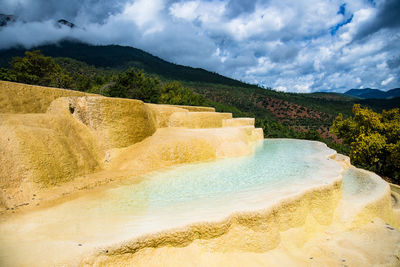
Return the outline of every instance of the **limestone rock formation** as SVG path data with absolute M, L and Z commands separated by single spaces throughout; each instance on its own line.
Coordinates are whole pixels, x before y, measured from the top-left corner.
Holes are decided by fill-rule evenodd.
M 108 176 L 110 180 L 117 179 L 106 172 L 129 170 L 129 177 L 171 165 L 227 157 L 245 155 L 253 152 L 253 143 L 263 138 L 262 129 L 255 129 L 253 125 L 222 128 L 226 120 L 235 121 L 230 113 L 216 113 L 214 108 L 147 104 L 138 100 L 110 98 L 73 91 L 0 81 L 0 180 L 0 210 L 9 210 L 26 205 L 33 194 L 48 193 L 48 198 L 53 199 L 91 185 L 104 184 L 104 177 Z M 123 179 L 123 175 L 118 174 L 119 179 Z

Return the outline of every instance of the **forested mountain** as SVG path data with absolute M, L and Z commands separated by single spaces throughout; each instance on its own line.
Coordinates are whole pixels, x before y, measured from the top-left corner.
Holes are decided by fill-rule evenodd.
M 216 73 L 210 72 L 203 69 L 184 66 L 168 62 L 158 57 L 152 55 L 142 50 L 130 47 L 116 45 L 100 46 L 96 46 L 70 40 L 66 40 L 54 45 L 55 44 L 44 45 L 32 48 L 31 50 L 40 50 L 45 56 L 71 58 L 88 64 L 98 68 L 120 70 L 124 70 L 130 67 L 134 67 L 145 70 L 145 72 L 155 74 L 165 79 L 188 81 L 207 83 L 215 83 L 236 86 L 248 87 L 249 85 L 236 80 L 225 77 Z M 7 67 L 13 57 L 20 56 L 24 56 L 25 49 L 21 47 L 5 50 L 0 50 L 0 67 Z

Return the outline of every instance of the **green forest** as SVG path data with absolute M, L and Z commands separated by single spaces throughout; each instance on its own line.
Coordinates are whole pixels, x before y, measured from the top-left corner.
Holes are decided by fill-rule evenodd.
M 73 48 L 62 50 L 49 46 L 42 47 L 47 53 L 38 50 L 26 51 L 21 56 L 21 48 L 8 51 L 0 62 L 0 79 L 3 80 L 38 85 L 72 89 L 106 96 L 138 99 L 151 103 L 215 107 L 218 112 L 231 112 L 236 117 L 255 117 L 257 127 L 264 128 L 265 138 L 292 138 L 322 141 L 339 152 L 350 156 L 355 165 L 374 171 L 395 180 L 399 180 L 400 126 L 399 103 L 398 99 L 373 101 L 360 99 L 333 93 L 317 93 L 307 94 L 285 93 L 240 82 L 208 71 L 172 64 L 137 49 L 133 51 L 131 58 L 123 55 L 127 47 L 110 46 L 105 54 L 103 46 L 88 53 L 91 46 L 80 44 L 84 49 L 76 52 L 75 44 L 69 44 Z M 8 59 L 8 64 L 3 60 Z

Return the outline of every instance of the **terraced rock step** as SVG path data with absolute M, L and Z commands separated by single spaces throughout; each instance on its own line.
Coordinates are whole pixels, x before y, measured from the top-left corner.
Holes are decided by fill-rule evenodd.
M 394 215 L 395 219 L 396 220 L 400 223 L 400 186 L 394 184 L 390 184 L 391 191 L 391 195 L 393 210 Z
M 105 171 L 122 171 L 117 163 L 124 157 L 129 157 L 123 165 L 138 166 L 130 169 L 130 177 L 176 164 L 229 157 L 248 155 L 254 152 L 254 144 L 263 138 L 262 129 L 254 129 L 255 126 L 223 128 L 223 121 L 232 118 L 232 113 L 216 113 L 215 108 L 148 104 L 138 100 L 102 97 L 74 91 L 6 82 L 1 81 L 0 86 L 0 154 L 8 157 L 0 157 L 0 212 L 12 212 L 30 207 L 32 195 L 41 195 L 33 199 L 36 206 L 40 200 L 47 201 L 77 191 L 102 185 L 111 180 L 122 180 L 121 176 L 106 179 Z
M 223 127 L 229 127 L 246 126 L 254 126 L 255 122 L 255 119 L 253 118 L 234 118 L 230 119 L 225 119 L 223 122 Z
M 229 113 L 203 112 L 176 112 L 171 115 L 169 122 L 169 127 L 182 127 L 194 129 L 203 128 L 219 128 L 223 127 L 223 121 L 227 119 L 231 119 L 233 114 Z
M 371 218 L 378 217 L 383 218 L 387 222 L 400 227 L 400 218 L 396 218 L 393 209 L 391 201 L 391 192 L 389 184 L 387 183 L 374 173 L 353 167 L 349 167 L 343 174 L 343 182 L 342 186 L 343 192 L 343 198 L 337 213 L 338 219 L 349 224 L 353 227 L 364 224 L 371 221 Z

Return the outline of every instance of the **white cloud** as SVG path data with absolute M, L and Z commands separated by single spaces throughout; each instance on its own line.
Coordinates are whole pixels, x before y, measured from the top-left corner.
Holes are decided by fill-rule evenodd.
M 185 2 L 175 3 L 170 6 L 169 10 L 171 14 L 177 18 L 184 19 L 190 21 L 192 21 L 198 17 L 198 15 L 196 11 L 199 5 L 199 2 L 195 1 L 191 1 L 189 2 Z
M 249 16 L 242 17 L 238 18 L 232 20 L 227 23 L 226 27 L 233 38 L 241 41 L 247 38 L 263 34 L 268 34 L 268 32 L 276 32 L 281 30 L 285 25 L 285 23 L 281 15 L 279 10 L 272 8 L 263 9 L 259 8 L 254 13 Z
M 0 30 L 0 49 L 20 44 L 28 47 L 46 42 L 56 41 L 66 37 L 73 37 L 97 44 L 117 44 L 134 46 L 176 63 L 205 68 L 238 79 L 275 88 L 285 91 L 307 92 L 321 90 L 344 91 L 351 88 L 369 87 L 378 88 L 400 87 L 400 71 L 398 44 L 400 40 L 399 28 L 394 21 L 374 23 L 382 13 L 387 5 L 398 0 L 386 0 L 376 1 L 376 6 L 364 0 L 356 0 L 346 3 L 344 14 L 337 13 L 344 0 L 271 0 L 267 1 L 205 0 L 70 0 L 67 6 L 63 1 L 51 0 L 38 0 L 12 1 L 8 0 L 3 2 L 5 11 L 18 15 L 29 23 L 16 23 Z M 67 18 L 81 27 L 72 30 L 64 27 L 60 29 L 54 26 L 54 21 L 60 18 Z M 383 25 L 381 29 L 375 27 L 369 31 L 368 25 Z
M 283 92 L 287 92 L 287 88 L 284 86 L 279 86 L 275 88 L 277 89 L 276 90 Z
M 381 83 L 382 86 L 385 86 L 394 80 L 394 77 L 392 76 L 383 81 Z
M 122 13 L 115 16 L 119 19 L 126 20 L 132 20 L 142 29 L 144 34 L 158 32 L 162 31 L 164 27 L 164 23 L 162 22 L 160 13 L 164 8 L 164 0 L 137 0 L 132 3 L 127 3 Z

